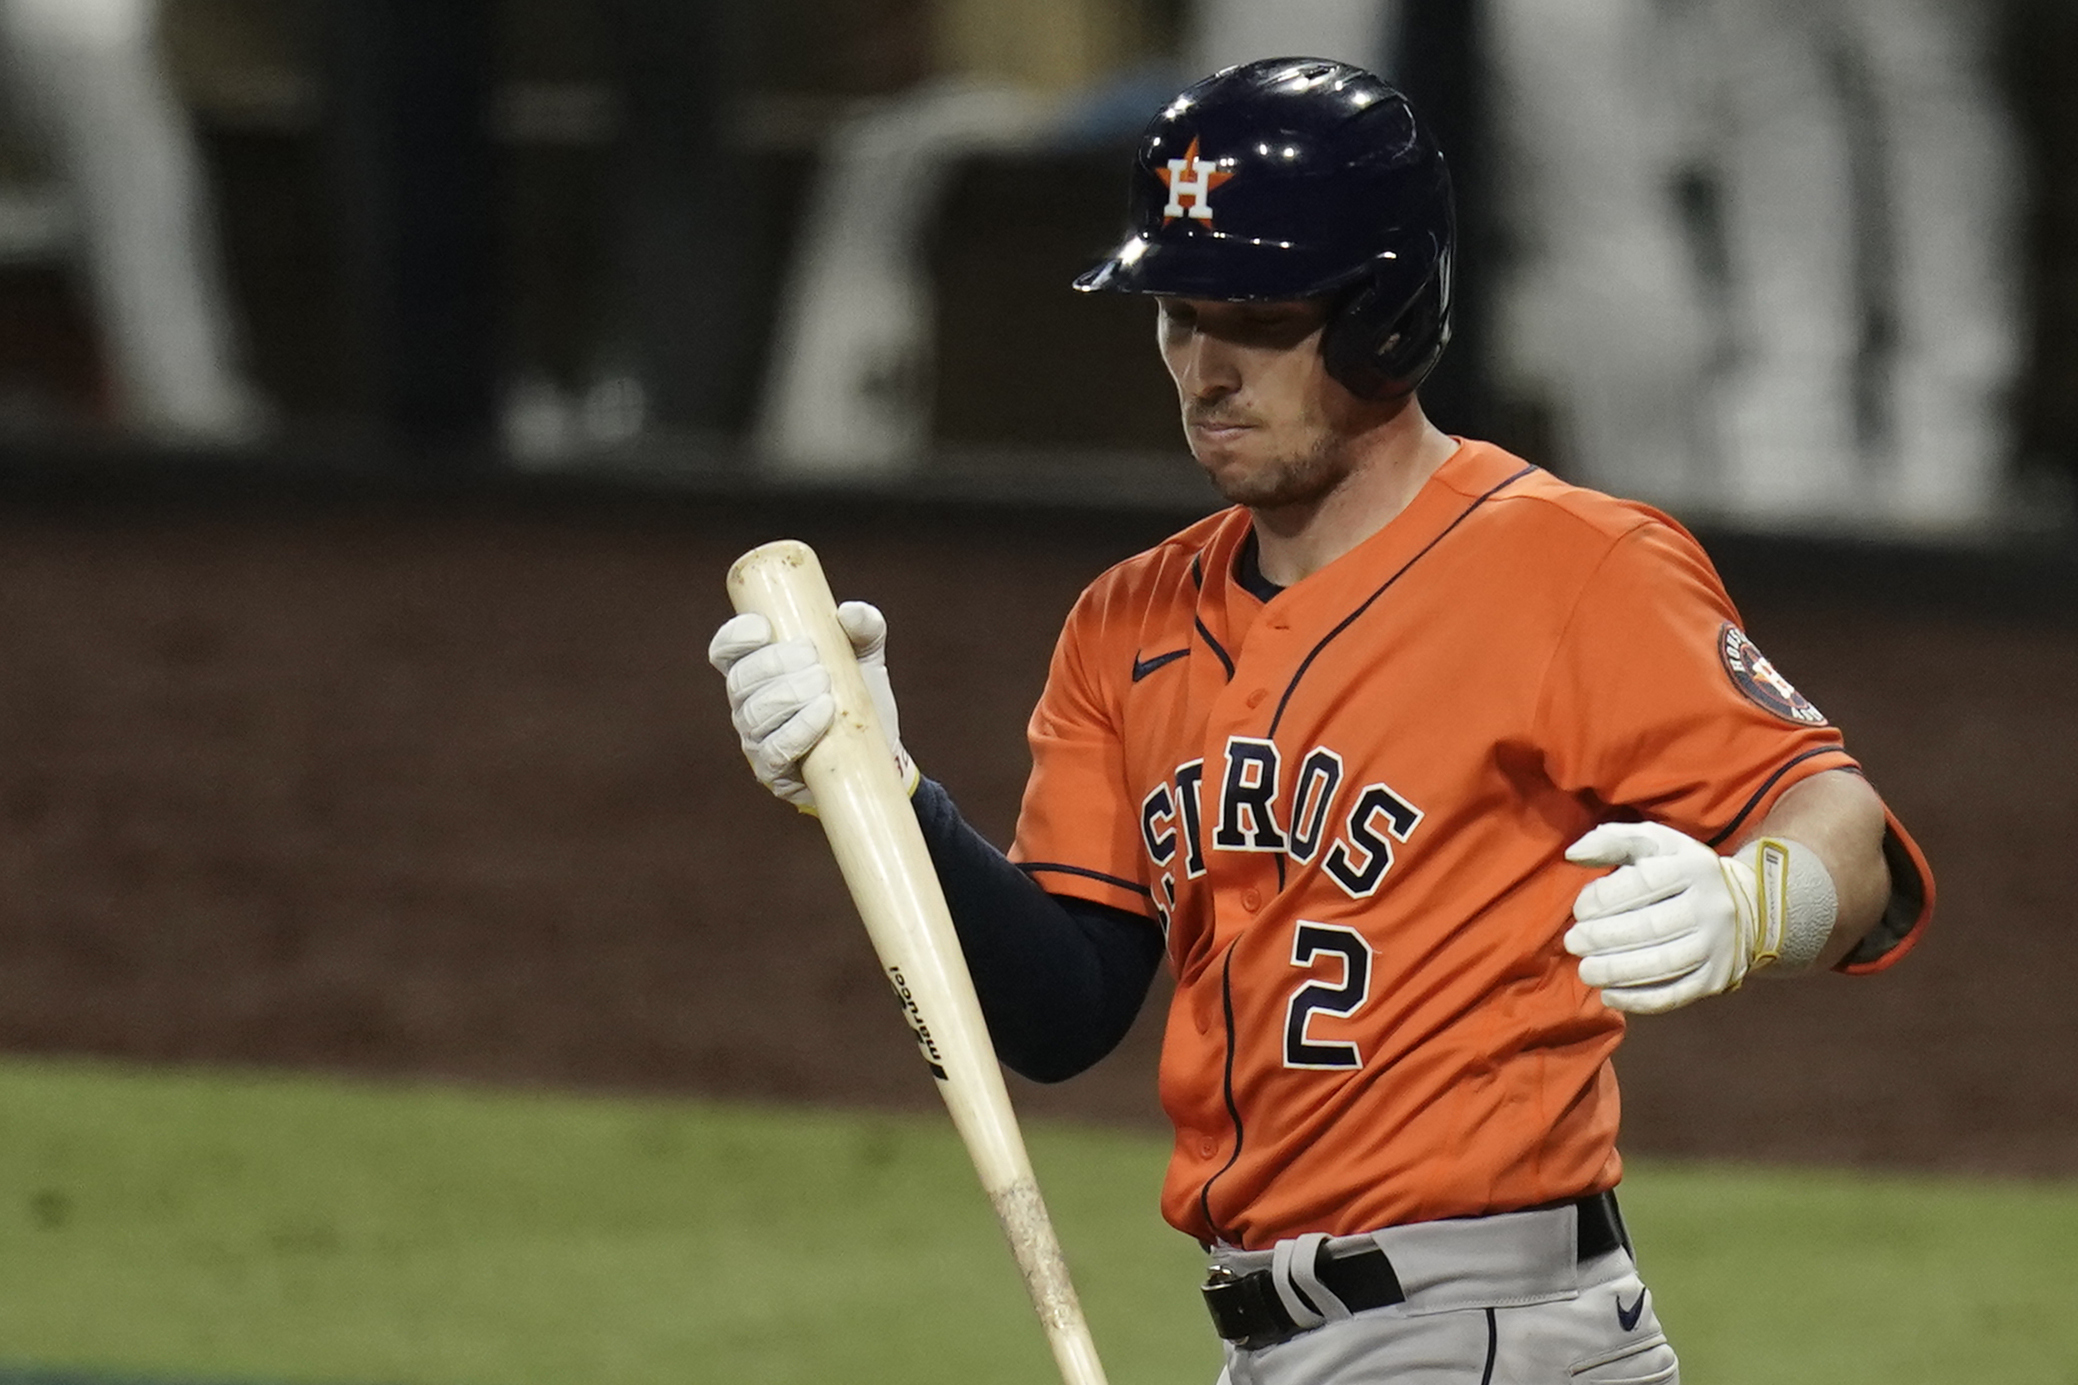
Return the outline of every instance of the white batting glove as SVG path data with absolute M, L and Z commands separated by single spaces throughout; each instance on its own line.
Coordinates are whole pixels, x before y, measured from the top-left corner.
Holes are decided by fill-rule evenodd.
M 758 614 L 741 614 L 722 624 L 710 642 L 708 661 L 724 675 L 732 722 L 739 734 L 740 745 L 760 784 L 804 812 L 815 813 L 814 796 L 800 775 L 800 762 L 834 723 L 834 706 L 829 675 L 808 640 L 776 641 L 769 620 Z M 913 794 L 921 775 L 899 741 L 898 715 L 885 662 L 887 627 L 883 613 L 866 602 L 840 603 L 836 615 L 848 638 L 905 788 Z
M 1803 967 L 1816 957 L 1830 934 L 1836 910 L 1831 878 L 1813 852 L 1795 843 L 1767 837 L 1729 858 L 1671 828 L 1652 823 L 1614 823 L 1597 827 L 1567 849 L 1566 858 L 1578 864 L 1622 867 L 1584 887 L 1574 903 L 1575 925 L 1564 935 L 1564 946 L 1579 959 L 1582 982 L 1601 989 L 1608 1007 L 1632 1013 L 1660 1014 L 1709 995 L 1737 989 L 1751 972 L 1777 962 Z

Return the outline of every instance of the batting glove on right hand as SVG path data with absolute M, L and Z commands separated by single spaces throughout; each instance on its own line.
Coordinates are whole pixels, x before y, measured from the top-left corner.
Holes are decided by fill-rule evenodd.
M 801 811 L 815 813 L 814 795 L 800 775 L 800 763 L 834 723 L 834 706 L 829 675 L 809 640 L 778 641 L 767 618 L 748 612 L 726 621 L 710 641 L 709 662 L 724 675 L 732 722 L 739 734 L 740 745 L 760 784 Z M 899 740 L 898 714 L 885 664 L 887 625 L 881 611 L 866 602 L 847 602 L 837 606 L 837 620 L 846 633 L 905 788 L 913 793 L 921 775 Z
M 1711 848 L 1671 828 L 1655 823 L 1610 823 L 1595 828 L 1566 850 L 1567 859 L 1577 864 L 1622 867 L 1582 888 L 1574 906 L 1575 925 L 1564 935 L 1565 948 L 1580 958 L 1581 980 L 1599 989 L 1609 1008 L 1640 1014 L 1661 1013 L 1739 986 L 1749 971 L 1774 961 L 1783 946 L 1779 916 L 1771 931 L 1753 866 L 1736 858 L 1721 857 Z

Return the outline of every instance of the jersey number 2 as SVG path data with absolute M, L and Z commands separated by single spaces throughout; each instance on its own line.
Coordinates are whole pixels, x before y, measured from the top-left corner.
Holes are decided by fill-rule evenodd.
M 1373 953 L 1367 940 L 1354 929 L 1344 926 L 1301 921 L 1294 931 L 1292 966 L 1311 970 L 1323 953 L 1341 958 L 1342 974 L 1338 986 L 1312 981 L 1299 987 L 1288 1001 L 1284 1043 L 1284 1066 L 1291 1069 L 1334 1070 L 1361 1068 L 1362 1054 L 1352 1042 L 1311 1042 L 1308 1027 L 1316 1010 L 1343 1018 L 1356 1012 L 1368 998 Z

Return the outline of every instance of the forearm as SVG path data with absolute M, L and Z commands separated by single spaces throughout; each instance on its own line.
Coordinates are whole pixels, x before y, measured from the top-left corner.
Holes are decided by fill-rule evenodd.
M 1812 968 L 1829 970 L 1881 919 L 1893 886 L 1884 854 L 1885 815 L 1881 799 L 1858 773 L 1831 770 L 1802 781 L 1785 792 L 1762 822 L 1737 842 L 1740 849 L 1765 836 L 1794 842 L 1814 852 L 1831 877 L 1838 908 L 1831 935 Z
M 924 778 L 914 797 L 915 810 L 938 874 L 999 1056 L 1012 1070 L 1037 1081 L 1058 1081 L 1084 1070 L 1110 1052 L 1124 1036 L 1144 999 L 1163 952 L 1160 932 L 1150 920 L 1101 905 L 1049 895 L 964 822 L 942 786 Z

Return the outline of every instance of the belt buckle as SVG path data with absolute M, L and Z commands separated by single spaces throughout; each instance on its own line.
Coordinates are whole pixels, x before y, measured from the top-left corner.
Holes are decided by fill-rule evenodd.
M 1242 1349 L 1253 1351 L 1287 1342 L 1305 1330 L 1293 1323 L 1276 1298 L 1268 1270 L 1242 1275 L 1223 1265 L 1213 1265 L 1200 1289 L 1219 1337 Z

